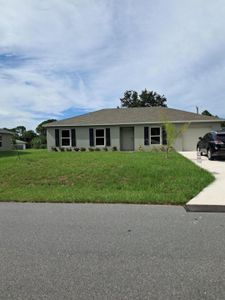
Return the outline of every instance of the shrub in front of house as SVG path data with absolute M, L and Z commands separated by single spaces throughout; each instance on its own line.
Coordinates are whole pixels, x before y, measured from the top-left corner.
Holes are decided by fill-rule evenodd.
M 91 152 L 95 151 L 93 150 L 95 149 L 90 147 L 87 149 Z
M 108 151 L 108 148 L 106 147 L 103 148 L 104 151 Z
M 156 146 L 152 146 L 150 151 L 153 152 L 160 152 L 160 148 Z
M 75 152 L 79 152 L 80 150 L 80 148 L 76 147 L 73 148 L 73 149 Z
M 85 147 L 81 147 L 80 150 L 81 152 L 85 152 L 86 150 L 86 148 Z
M 167 150 L 165 145 L 161 145 L 160 148 L 161 153 L 162 152 L 166 152 Z
M 47 149 L 47 144 L 41 144 L 39 149 Z
M 101 149 L 97 147 L 93 150 L 96 151 L 101 151 Z
M 141 145 L 139 145 L 138 150 L 138 151 L 143 152 L 144 150 L 143 146 Z
M 112 149 L 112 151 L 117 151 L 117 147 L 115 146 L 113 146 Z

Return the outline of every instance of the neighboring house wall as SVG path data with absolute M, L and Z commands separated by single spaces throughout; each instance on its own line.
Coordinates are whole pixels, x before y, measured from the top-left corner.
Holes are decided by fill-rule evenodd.
M 20 150 L 26 150 L 26 144 L 21 144 L 23 143 L 19 144 L 18 143 L 15 145 L 15 149 Z
M 0 151 L 5 151 L 12 150 L 12 145 L 13 147 L 12 140 L 12 135 L 3 133 L 2 135 L 0 132 Z
M 145 150 L 148 150 L 154 147 L 157 147 L 163 144 L 163 124 L 157 123 L 159 124 L 154 124 L 122 126 L 101 126 L 79 127 L 67 127 L 59 128 L 59 134 L 60 146 L 62 146 L 62 136 L 61 134 L 62 130 L 70 130 L 70 140 L 71 138 L 71 129 L 76 128 L 76 147 L 85 147 L 87 150 L 90 146 L 89 135 L 89 128 L 94 128 L 94 147 L 101 148 L 105 146 L 97 146 L 96 143 L 95 133 L 96 129 L 101 129 L 110 128 L 111 144 L 110 148 L 115 146 L 120 151 L 121 144 L 120 140 L 121 134 L 120 128 L 125 127 L 134 127 L 134 150 L 139 150 L 140 147 Z M 221 127 L 219 123 L 207 123 L 193 123 L 189 125 L 188 129 L 181 134 L 175 141 L 174 148 L 178 151 L 192 151 L 196 149 L 197 142 L 199 137 L 204 135 L 208 132 L 213 130 L 217 130 Z M 56 147 L 55 142 L 55 128 L 47 128 L 47 146 L 49 151 L 52 147 Z M 144 133 L 146 126 L 148 129 L 148 139 L 149 145 L 145 145 L 144 138 L 145 137 Z M 176 130 L 179 131 L 184 124 L 176 124 Z M 154 144 L 153 141 L 160 141 L 160 144 Z M 67 146 L 71 148 L 71 143 Z M 106 139 L 106 135 L 104 138 Z

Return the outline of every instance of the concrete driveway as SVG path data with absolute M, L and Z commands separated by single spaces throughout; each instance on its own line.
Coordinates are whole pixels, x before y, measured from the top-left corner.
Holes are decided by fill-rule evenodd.
M 225 160 L 217 160 L 209 161 L 207 157 L 201 155 L 201 161 L 197 160 L 197 155 L 196 150 L 192 152 L 179 152 L 184 156 L 189 159 L 196 164 L 201 167 L 212 173 L 215 177 L 215 181 L 207 187 L 194 198 L 188 202 L 186 206 L 188 210 L 193 211 L 216 211 L 225 212 Z

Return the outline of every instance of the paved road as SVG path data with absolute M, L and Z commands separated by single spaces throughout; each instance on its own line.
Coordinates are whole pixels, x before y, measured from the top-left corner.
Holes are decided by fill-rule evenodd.
M 224 214 L 188 213 L 181 207 L 161 206 L 115 205 L 93 205 L 85 204 L 81 205 L 65 204 L 11 204 L 1 203 L 0 208 L 0 299 L 23 299 L 55 299 L 108 299 L 116 300 L 135 299 L 161 299 L 166 300 L 173 299 L 225 299 L 225 219 Z

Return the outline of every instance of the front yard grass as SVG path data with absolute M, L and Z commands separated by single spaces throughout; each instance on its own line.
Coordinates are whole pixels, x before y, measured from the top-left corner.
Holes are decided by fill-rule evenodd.
M 59 153 L 42 150 L 27 150 L 22 151 L 19 158 L 16 152 L 10 152 L 0 153 L 0 201 L 43 202 L 71 202 L 140 203 L 163 204 L 184 204 L 189 200 L 196 195 L 206 186 L 214 180 L 213 176 L 204 170 L 198 167 L 177 153 L 171 153 L 169 159 L 165 159 L 165 153 L 159 152 L 82 152 L 63 152 Z

